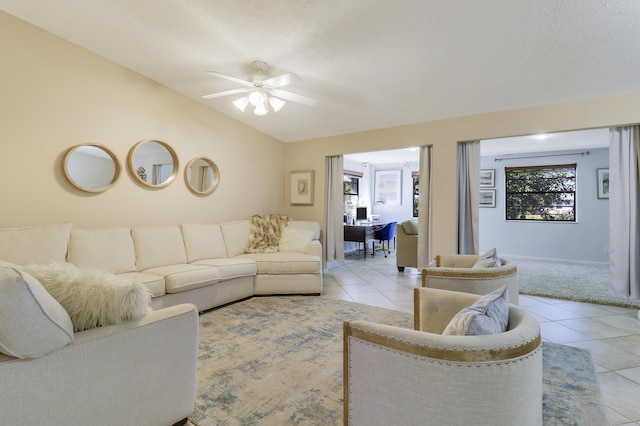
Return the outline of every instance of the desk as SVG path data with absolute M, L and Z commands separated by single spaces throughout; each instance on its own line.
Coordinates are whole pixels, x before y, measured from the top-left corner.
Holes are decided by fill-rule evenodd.
M 364 258 L 366 261 L 367 243 L 368 241 L 373 239 L 374 232 L 379 229 L 382 229 L 387 223 L 377 223 L 367 222 L 354 225 L 344 225 L 344 242 L 354 242 L 363 243 L 364 247 Z M 372 254 L 373 252 L 373 245 L 372 247 Z

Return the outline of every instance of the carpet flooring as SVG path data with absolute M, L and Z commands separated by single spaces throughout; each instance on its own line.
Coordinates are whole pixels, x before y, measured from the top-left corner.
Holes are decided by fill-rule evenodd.
M 514 259 L 518 269 L 518 277 L 520 293 L 533 296 L 541 296 L 561 299 L 633 308 L 640 308 L 640 300 L 634 300 L 618 299 L 610 297 L 607 292 L 608 282 L 608 264 L 594 264 L 563 262 L 555 262 Z
M 322 297 L 285 296 L 281 297 L 257 297 L 206 312 L 200 315 L 200 341 L 196 408 L 189 420 L 196 426 L 231 425 L 341 425 L 343 417 L 342 382 L 342 335 L 343 320 L 361 319 L 403 327 L 411 328 L 413 324 L 411 315 L 402 312 Z M 609 424 L 589 351 L 545 342 L 543 346 L 544 391 L 543 402 L 544 424 L 548 426 L 564 425 L 599 426 Z

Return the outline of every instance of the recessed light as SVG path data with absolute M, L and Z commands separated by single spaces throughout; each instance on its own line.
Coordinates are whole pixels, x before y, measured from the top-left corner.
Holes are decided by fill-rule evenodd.
M 546 139 L 551 135 L 547 134 L 539 134 L 534 136 L 534 138 L 538 140 L 542 140 Z

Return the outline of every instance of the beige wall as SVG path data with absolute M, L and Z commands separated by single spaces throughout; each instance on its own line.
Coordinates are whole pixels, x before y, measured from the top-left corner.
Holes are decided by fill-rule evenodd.
M 0 12 L 0 197 L 0 228 L 69 221 L 80 227 L 93 227 L 191 222 L 216 222 L 247 217 L 254 213 L 279 212 L 283 209 L 284 143 L 272 138 L 126 69 L 15 18 Z M 80 192 L 67 183 L 62 172 L 61 160 L 68 148 L 81 143 L 96 143 L 106 145 L 118 156 L 124 168 L 122 177 L 114 187 L 103 193 L 91 195 Z M 129 149 L 139 141 L 148 138 L 160 139 L 170 144 L 178 154 L 181 174 L 168 187 L 156 190 L 145 189 L 134 182 L 125 168 Z M 196 156 L 210 157 L 218 166 L 222 177 L 215 193 L 205 197 L 192 194 L 185 185 L 182 173 L 185 163 Z
M 640 122 L 640 93 L 620 96 L 514 110 L 436 121 L 359 133 L 298 142 L 286 145 L 286 169 L 313 169 L 316 173 L 315 205 L 311 207 L 288 206 L 284 212 L 299 219 L 324 221 L 325 169 L 325 157 L 332 155 L 391 149 L 423 145 L 433 145 L 433 151 L 432 254 L 443 253 L 454 253 L 457 249 L 456 214 L 456 170 L 457 142 L 462 141 L 503 137 L 631 124 Z

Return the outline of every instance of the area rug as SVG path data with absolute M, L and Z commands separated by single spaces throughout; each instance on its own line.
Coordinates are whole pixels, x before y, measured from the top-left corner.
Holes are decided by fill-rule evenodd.
M 608 281 L 608 264 L 594 264 L 570 262 L 553 262 L 515 259 L 518 270 L 519 289 L 521 294 L 546 297 L 592 303 L 633 308 L 640 308 L 640 300 L 615 299 L 607 294 Z
M 197 394 L 195 410 L 190 419 L 196 426 L 261 425 L 343 425 L 342 378 L 343 364 L 342 351 L 343 320 L 360 319 L 409 328 L 413 326 L 412 314 L 322 297 L 284 296 L 280 297 L 256 297 L 201 314 Z M 545 342 L 543 346 L 544 381 L 543 413 L 545 426 L 564 425 L 608 425 L 607 416 L 589 351 Z

